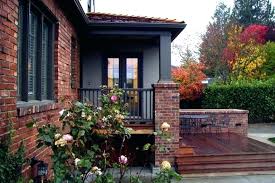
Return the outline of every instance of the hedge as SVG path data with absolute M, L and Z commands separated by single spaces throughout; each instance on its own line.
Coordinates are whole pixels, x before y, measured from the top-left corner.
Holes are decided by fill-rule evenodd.
M 215 84 L 211 85 L 204 90 L 204 95 L 202 103 L 204 108 L 221 108 L 230 109 L 228 108 L 237 109 L 242 109 L 249 110 L 249 122 L 271 122 L 271 121 L 275 122 L 274 115 L 275 117 L 275 80 L 264 81 L 266 82 L 261 81 L 245 82 L 236 82 L 228 84 Z

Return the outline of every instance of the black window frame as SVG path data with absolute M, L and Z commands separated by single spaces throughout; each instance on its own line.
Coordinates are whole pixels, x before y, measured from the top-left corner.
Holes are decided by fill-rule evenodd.
M 18 68 L 17 83 L 18 87 L 17 96 L 18 101 L 28 102 L 33 100 L 37 101 L 50 100 L 54 100 L 54 52 L 55 32 L 55 28 L 57 21 L 56 17 L 53 15 L 46 5 L 44 5 L 42 1 L 30 0 L 19 0 L 19 23 L 18 28 L 23 28 L 18 30 Z M 36 50 L 37 58 L 35 61 L 35 66 L 34 70 L 36 78 L 33 78 L 35 87 L 33 96 L 29 94 L 28 69 L 29 61 L 29 53 L 30 45 L 29 41 L 30 37 L 29 35 L 31 27 L 30 23 L 31 17 L 30 19 L 31 13 L 35 14 L 38 18 L 37 29 L 37 34 L 34 40 L 37 44 Z M 44 88 L 47 87 L 47 92 L 43 94 L 42 87 L 42 69 L 43 53 L 45 53 L 47 57 L 45 65 L 47 66 L 46 71 L 44 67 L 43 73 L 47 76 Z M 43 35 L 45 29 L 43 27 L 44 23 L 48 25 L 48 36 L 47 43 L 43 42 Z M 43 52 L 43 43 L 47 45 L 47 53 Z
M 128 53 L 122 52 L 118 52 L 120 53 L 111 53 L 104 55 L 103 59 L 102 76 L 102 85 L 108 85 L 108 58 L 119 58 L 120 61 L 119 66 L 120 70 L 119 75 L 119 86 L 120 88 L 124 88 L 124 84 L 122 83 L 126 82 L 127 83 L 126 77 L 127 73 L 126 68 L 126 59 L 129 58 L 137 58 L 138 60 L 138 88 L 143 88 L 143 54 L 141 53 L 132 52 Z

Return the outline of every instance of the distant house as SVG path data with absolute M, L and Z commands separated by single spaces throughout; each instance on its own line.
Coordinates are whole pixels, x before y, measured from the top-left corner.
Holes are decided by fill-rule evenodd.
M 172 141 L 173 145 L 167 153 L 155 152 L 155 165 L 159 165 L 160 158 L 165 158 L 174 161 L 174 153 L 179 146 L 179 102 L 178 85 L 171 81 L 171 43 L 187 25 L 183 22 L 169 19 L 99 13 L 84 13 L 90 11 L 90 1 L 81 0 L 81 4 L 88 5 L 84 12 L 79 0 L 15 0 L 11 1 L 1 1 L 0 22 L 0 33 L 1 37 L 0 48 L 0 120 L 1 124 L 0 133 L 2 137 L 6 132 L 6 121 L 14 121 L 16 133 L 14 140 L 13 150 L 17 148 L 23 138 L 27 146 L 27 156 L 47 161 L 50 159 L 48 149 L 37 149 L 35 142 L 37 133 L 24 126 L 34 118 L 39 124 L 58 123 L 59 116 L 58 112 L 65 107 L 62 103 L 62 99 L 89 101 L 95 105 L 99 105 L 98 100 L 100 93 L 99 87 L 103 84 L 111 87 L 118 85 L 126 90 L 127 94 L 126 100 L 130 105 L 129 109 L 128 124 L 135 129 L 137 134 L 149 134 L 159 127 L 162 122 L 169 121 L 172 126 L 174 137 Z M 30 175 L 31 171 L 27 166 L 24 173 Z M 156 139 L 155 143 L 162 143 Z M 167 111 L 172 114 L 167 116 Z

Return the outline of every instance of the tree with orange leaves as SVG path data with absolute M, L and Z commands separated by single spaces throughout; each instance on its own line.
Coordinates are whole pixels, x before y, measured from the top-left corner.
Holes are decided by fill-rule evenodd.
M 181 100 L 192 101 L 193 101 L 201 96 L 203 87 L 202 80 L 203 80 L 207 77 L 206 76 L 203 71 L 204 71 L 204 65 L 200 63 L 192 62 L 191 63 L 183 65 L 172 70 L 172 77 L 174 81 L 180 84 L 179 89 L 180 96 Z

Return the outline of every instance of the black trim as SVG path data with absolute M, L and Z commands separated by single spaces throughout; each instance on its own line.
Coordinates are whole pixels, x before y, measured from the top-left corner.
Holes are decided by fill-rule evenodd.
M 88 25 L 89 26 L 95 28 L 101 27 L 100 28 L 104 27 L 106 28 L 111 27 L 128 28 L 134 28 L 132 27 L 138 28 L 142 27 L 143 28 L 147 28 L 167 28 L 173 29 L 179 28 L 183 29 L 187 26 L 186 25 L 184 22 L 178 23 L 156 23 L 150 22 L 152 23 L 146 22 L 130 22 L 132 23 L 126 22 L 108 22 L 100 21 L 94 22 L 90 21 Z
M 50 81 L 52 81 L 53 82 L 48 82 L 48 92 L 47 94 L 48 98 L 54 100 L 54 83 L 55 79 L 54 68 L 54 59 L 55 53 L 54 49 L 55 43 L 55 36 L 56 28 L 55 24 L 51 24 L 51 33 L 49 39 L 50 43 L 49 44 L 49 50 L 51 50 L 51 54 L 49 51 L 49 57 L 47 58 L 51 58 L 48 64 L 52 67 L 51 68 L 46 70 L 48 70 L 48 76 Z
M 142 23 L 140 22 L 130 23 L 100 22 L 91 22 L 88 24 L 89 30 L 89 35 L 102 35 L 111 34 L 116 35 L 114 34 L 121 35 L 163 35 L 168 33 L 172 34 L 171 35 L 173 41 L 187 25 L 184 23 Z
M 19 0 L 19 6 L 22 6 L 23 16 L 23 20 L 22 24 L 23 28 L 23 34 L 18 36 L 22 36 L 22 47 L 20 47 L 22 53 L 20 67 L 19 65 L 20 72 L 19 79 L 20 83 L 18 84 L 23 87 L 19 87 L 21 95 L 22 96 L 18 96 L 19 100 L 27 102 L 30 100 L 45 100 L 42 95 L 41 86 L 41 81 L 42 75 L 41 77 L 42 52 L 42 40 L 43 24 L 44 22 L 48 23 L 49 27 L 49 39 L 47 44 L 48 48 L 48 59 L 47 66 L 49 66 L 53 69 L 47 69 L 47 74 L 48 78 L 47 87 L 46 100 L 52 100 L 54 95 L 54 66 L 53 68 L 54 60 L 54 30 L 55 26 L 54 25 L 57 21 L 56 17 L 52 14 L 45 4 L 40 0 Z M 34 72 L 35 72 L 34 84 L 35 88 L 34 87 L 35 92 L 34 95 L 28 95 L 28 76 L 29 48 L 29 44 L 30 20 L 31 12 L 35 13 L 38 18 L 38 24 L 37 37 L 35 40 L 37 43 L 37 48 L 35 51 L 37 55 Z
M 44 22 L 43 14 L 39 16 L 38 23 L 38 33 L 37 50 L 37 54 L 36 71 L 35 69 L 36 75 L 36 81 L 35 79 L 36 85 L 36 90 L 35 94 L 36 94 L 35 98 L 38 100 L 42 100 L 41 80 L 42 78 L 41 68 L 42 64 L 42 49 L 43 31 L 43 20 Z
M 58 22 L 58 19 L 56 17 L 51 11 L 43 2 L 42 0 L 27 0 L 30 1 L 31 5 L 36 8 L 37 11 L 39 11 L 39 13 L 45 15 L 45 19 L 46 18 L 50 21 L 54 23 Z
M 106 85 L 107 87 L 108 83 L 108 57 L 112 56 L 110 55 L 108 55 L 103 56 L 103 61 L 101 62 L 102 64 L 102 85 Z
M 22 51 L 21 68 L 22 68 L 20 73 L 22 73 L 21 76 L 22 77 L 21 82 L 22 82 L 21 86 L 21 100 L 24 101 L 28 101 L 28 87 L 24 87 L 27 86 L 28 86 L 28 50 L 29 40 L 29 36 L 25 36 L 29 34 L 29 28 L 30 20 L 29 16 L 30 12 L 30 3 L 26 1 L 21 1 L 23 8 L 23 25 L 22 23 L 23 29 L 23 35 L 19 35 L 22 36 Z

